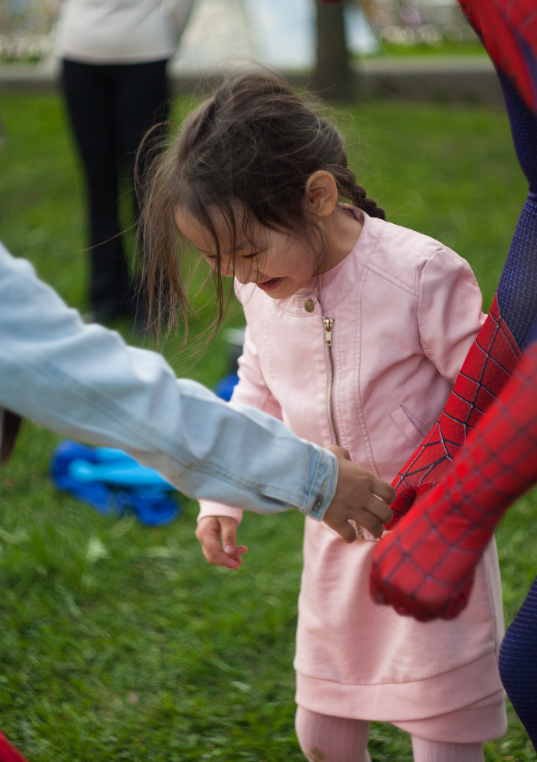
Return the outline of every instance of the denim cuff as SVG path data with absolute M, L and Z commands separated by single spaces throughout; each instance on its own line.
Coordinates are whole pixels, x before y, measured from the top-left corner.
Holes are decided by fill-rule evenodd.
M 334 497 L 337 485 L 338 475 L 338 461 L 334 454 L 322 448 L 313 477 L 309 494 L 308 495 L 307 505 L 301 510 L 304 514 L 318 521 L 322 520 L 327 509 Z

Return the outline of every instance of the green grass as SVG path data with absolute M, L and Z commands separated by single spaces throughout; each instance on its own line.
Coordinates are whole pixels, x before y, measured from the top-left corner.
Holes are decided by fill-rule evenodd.
M 397 57 L 402 56 L 406 57 L 423 56 L 451 56 L 486 55 L 486 52 L 479 40 L 452 41 L 448 40 L 440 40 L 442 41 L 431 43 L 423 43 L 404 44 L 382 41 L 382 52 L 375 54 L 375 58 L 380 55 L 384 56 Z
M 186 500 L 183 514 L 169 529 L 145 530 L 130 519 L 108 520 L 52 488 L 47 476 L 47 460 L 58 437 L 26 422 L 16 454 L 0 478 L 0 589 L 0 724 L 33 762 L 139 761 L 236 760 L 267 762 L 302 759 L 293 731 L 293 658 L 297 595 L 300 577 L 302 517 L 297 513 L 276 517 L 246 516 L 239 536 L 251 549 L 238 575 L 205 564 L 193 535 L 197 506 Z M 505 115 L 477 108 L 455 109 L 441 106 L 368 103 L 340 114 L 349 139 L 351 162 L 370 195 L 386 208 L 390 220 L 438 237 L 470 260 L 489 306 L 525 193 L 525 183 L 515 159 Z M 84 309 L 85 261 L 81 179 L 59 100 L 52 95 L 3 95 L 0 107 L 8 139 L 0 164 L 0 238 L 17 255 L 25 255 L 70 304 Z M 536 493 L 517 503 L 498 530 L 507 623 L 512 620 L 537 571 Z M 487 762 L 536 760 L 530 742 L 511 710 L 509 731 L 503 739 L 487 744 Z M 407 736 L 389 726 L 373 724 L 370 748 L 374 762 L 406 762 L 412 758 Z M 211 386 L 226 368 L 225 348 L 220 338 L 188 374 Z M 174 339 L 164 349 L 178 372 L 189 366 Z

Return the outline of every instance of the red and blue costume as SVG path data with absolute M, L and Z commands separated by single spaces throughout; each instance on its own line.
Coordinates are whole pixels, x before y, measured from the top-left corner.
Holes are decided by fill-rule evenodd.
M 537 0 L 459 0 L 462 9 L 482 39 L 497 69 L 504 93 L 518 159 L 529 182 L 529 194 L 523 207 L 491 311 L 463 366 L 452 393 L 432 431 L 399 474 L 394 484 L 398 492 L 391 527 L 397 527 L 376 547 L 371 578 L 371 593 L 378 603 L 389 603 L 399 612 L 423 620 L 454 617 L 464 608 L 470 595 L 475 567 L 505 510 L 537 481 L 537 27 Z M 537 581 L 503 641 L 500 656 L 501 679 L 523 724 L 537 748 Z

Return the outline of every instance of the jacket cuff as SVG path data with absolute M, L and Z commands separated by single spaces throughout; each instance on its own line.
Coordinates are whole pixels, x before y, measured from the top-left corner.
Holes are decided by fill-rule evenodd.
M 200 502 L 200 511 L 197 520 L 198 524 L 201 519 L 210 516 L 219 516 L 228 517 L 236 520 L 239 525 L 242 521 L 243 511 L 242 509 L 228 506 L 215 502 L 203 500 L 205 501 Z
M 338 461 L 334 454 L 327 450 L 321 449 L 319 460 L 314 475 L 306 506 L 301 511 L 306 515 L 317 521 L 322 521 L 323 517 L 335 494 L 338 478 Z

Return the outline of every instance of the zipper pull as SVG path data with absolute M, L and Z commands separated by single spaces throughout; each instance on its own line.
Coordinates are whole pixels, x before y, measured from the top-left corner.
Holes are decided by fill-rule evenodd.
M 332 329 L 334 320 L 330 318 L 323 318 L 322 320 L 325 332 L 325 344 L 328 348 L 332 346 Z

